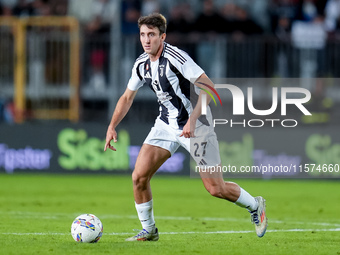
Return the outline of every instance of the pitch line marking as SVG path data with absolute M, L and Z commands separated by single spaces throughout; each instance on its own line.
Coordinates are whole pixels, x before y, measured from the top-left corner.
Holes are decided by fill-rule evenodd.
M 247 219 L 229 218 L 207 217 L 194 217 L 170 216 L 155 216 L 155 219 L 166 220 L 179 220 L 188 221 L 192 220 L 213 221 L 219 221 L 238 222 L 247 222 L 251 221 Z M 286 220 L 288 221 L 277 220 L 273 220 L 269 218 L 270 223 L 284 224 L 288 222 L 291 224 L 298 224 L 300 225 L 305 224 L 316 225 L 325 226 L 340 227 L 340 224 L 336 223 L 318 222 L 305 222 Z M 122 218 L 133 219 L 137 219 L 137 215 L 103 215 L 99 218 Z
M 191 234 L 239 234 L 250 233 L 254 233 L 254 231 L 252 230 L 247 230 L 241 231 L 243 230 L 239 231 L 220 231 L 200 232 L 196 231 L 178 232 L 160 232 L 160 234 L 165 235 L 172 235 Z M 340 232 L 340 228 L 336 228 L 332 229 L 296 229 L 274 230 L 268 230 L 265 232 L 269 233 L 290 232 L 314 232 L 312 231 L 319 232 Z M 20 236 L 29 235 L 38 235 L 42 236 L 53 235 L 71 235 L 67 233 L 0 233 L 0 234 L 5 235 L 16 235 Z M 115 232 L 111 233 L 105 233 L 102 235 L 131 235 L 135 233 L 129 232 L 125 232 L 117 233 L 119 232 Z
M 221 231 L 201 232 L 197 231 L 179 232 L 159 232 L 160 234 L 167 235 L 171 235 L 190 234 L 236 234 L 249 233 L 253 233 L 256 231 L 252 230 L 242 230 L 240 231 Z M 313 232 L 311 231 L 320 232 L 340 232 L 340 228 L 336 228 L 332 229 L 296 229 L 276 230 L 269 230 L 265 231 L 268 233 L 285 232 Z M 130 232 L 131 233 L 125 232 L 127 233 L 107 233 L 107 235 L 128 235 L 135 234 Z
M 192 220 L 213 221 L 218 221 L 239 222 L 249 222 L 249 219 L 228 218 L 210 217 L 200 217 L 178 216 L 155 216 L 156 219 L 165 220 L 179 220 L 188 221 Z M 31 217 L 37 217 L 47 219 L 56 219 L 60 217 L 65 217 L 65 215 L 70 215 L 72 214 L 61 213 L 49 214 L 51 213 L 29 212 L 14 211 L 12 212 L 0 212 L 0 213 L 4 214 L 15 215 L 20 215 L 20 217 L 30 218 Z M 270 223 L 283 224 L 288 222 L 291 224 L 300 225 L 304 224 L 320 226 L 328 226 L 336 228 L 340 228 L 340 223 L 318 222 L 310 222 L 292 221 L 290 218 L 285 221 L 279 220 L 274 220 L 269 218 Z M 101 215 L 99 219 L 110 219 L 114 218 L 121 219 L 137 219 L 137 215 L 119 215 L 107 214 L 105 215 Z M 81 213 L 75 213 L 71 215 L 75 217 Z

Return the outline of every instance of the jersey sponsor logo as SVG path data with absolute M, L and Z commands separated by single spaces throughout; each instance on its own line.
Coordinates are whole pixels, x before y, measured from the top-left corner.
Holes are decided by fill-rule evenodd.
M 152 83 L 153 88 L 155 92 L 157 92 L 162 91 L 159 83 L 157 80 L 154 80 Z
M 163 92 L 159 83 L 157 80 L 155 80 L 152 82 L 152 86 L 154 90 L 155 91 L 157 96 L 160 103 L 165 103 L 163 102 L 170 101 L 172 98 L 172 96 L 170 96 L 169 92 Z
M 167 101 L 170 101 L 172 98 L 169 94 L 168 92 L 157 92 L 157 96 L 160 103 L 163 103 Z

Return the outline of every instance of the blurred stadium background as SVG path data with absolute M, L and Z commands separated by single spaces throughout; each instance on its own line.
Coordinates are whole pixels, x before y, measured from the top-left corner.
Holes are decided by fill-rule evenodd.
M 263 128 L 255 133 L 245 128 L 227 130 L 229 135 L 222 143 L 225 160 L 235 165 L 271 163 L 276 164 L 306 163 L 323 164 L 340 164 L 340 140 L 338 134 L 340 111 L 340 86 L 337 79 L 340 73 L 340 0 L 191 0 L 185 1 L 169 0 L 0 0 L 0 172 L 103 172 L 131 173 L 139 149 L 159 110 L 153 94 L 148 88 L 142 88 L 138 94 L 131 111 L 119 127 L 119 153 L 102 152 L 106 129 L 116 102 L 125 89 L 135 59 L 143 52 L 139 42 L 137 21 L 140 16 L 159 11 L 168 19 L 167 42 L 186 50 L 211 78 L 251 78 L 255 80 L 263 77 L 268 81 L 285 78 L 299 78 L 306 81 L 300 85 L 311 91 L 312 99 L 308 106 L 313 115 L 307 119 L 296 115 L 299 120 L 299 126 L 283 135 L 277 129 Z M 189 157 L 180 150 L 159 172 L 188 174 Z M 256 81 L 253 85 L 256 91 L 255 104 L 260 107 L 270 105 L 272 98 L 270 90 L 274 82 L 256 85 Z M 324 173 L 288 174 L 278 174 L 278 177 L 314 177 L 339 178 L 340 174 L 333 171 Z

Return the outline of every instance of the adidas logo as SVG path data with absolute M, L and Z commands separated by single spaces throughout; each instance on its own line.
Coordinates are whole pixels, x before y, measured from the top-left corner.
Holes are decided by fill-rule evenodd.
M 151 79 L 152 78 L 150 74 L 150 72 L 147 72 L 144 77 L 144 78 L 148 78 Z
M 203 158 L 199 163 L 199 165 L 207 165 L 207 164 L 204 160 Z

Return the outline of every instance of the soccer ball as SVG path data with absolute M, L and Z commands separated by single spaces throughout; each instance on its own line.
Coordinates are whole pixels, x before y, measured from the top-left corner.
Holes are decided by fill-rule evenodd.
M 71 229 L 71 233 L 73 238 L 76 242 L 93 243 L 98 242 L 101 237 L 103 233 L 103 227 L 102 223 L 99 219 L 99 218 L 92 214 L 82 214 L 75 218 L 76 219 L 72 222 Z

